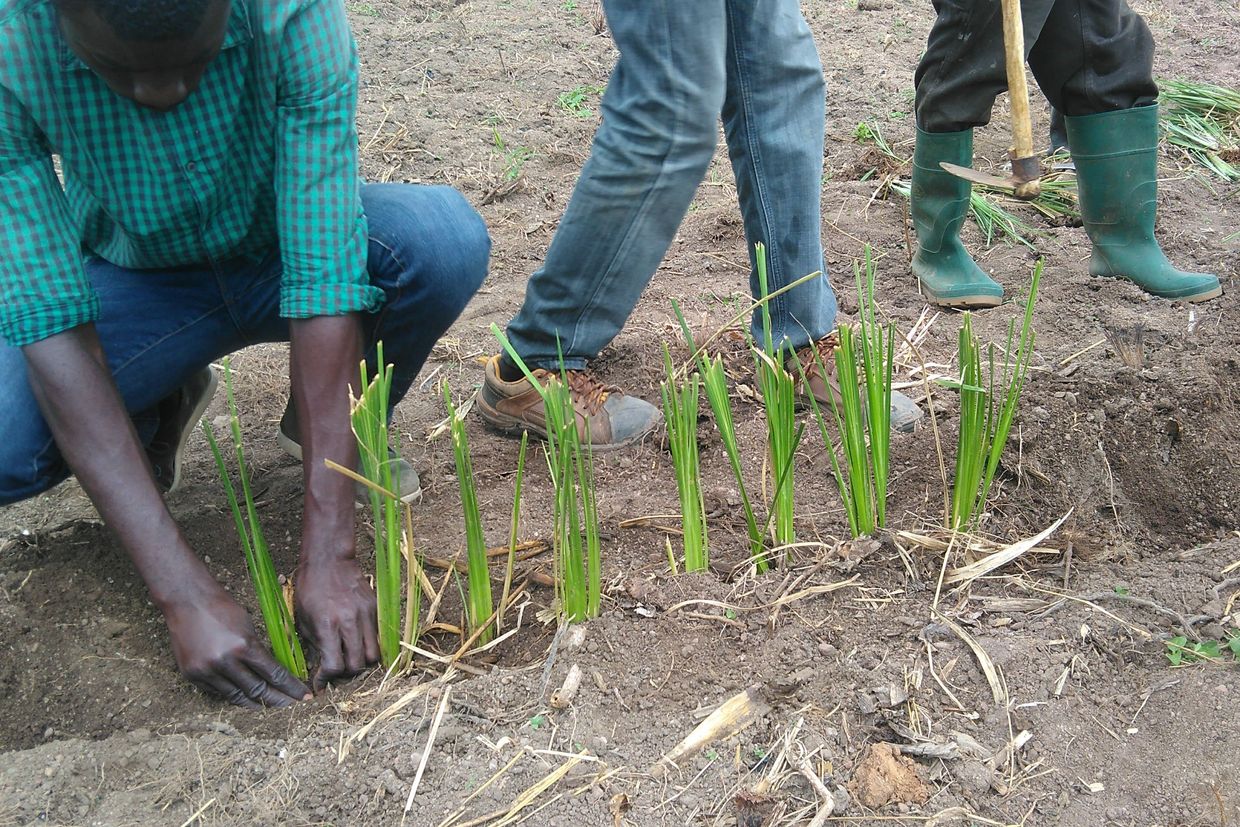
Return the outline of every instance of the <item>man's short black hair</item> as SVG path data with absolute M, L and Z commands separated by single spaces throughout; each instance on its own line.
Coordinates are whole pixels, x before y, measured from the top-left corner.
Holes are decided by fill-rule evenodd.
M 69 12 L 86 7 L 91 8 L 111 27 L 117 36 L 128 41 L 157 41 L 187 38 L 195 33 L 201 25 L 206 11 L 212 3 L 224 0 L 55 0 L 57 6 Z

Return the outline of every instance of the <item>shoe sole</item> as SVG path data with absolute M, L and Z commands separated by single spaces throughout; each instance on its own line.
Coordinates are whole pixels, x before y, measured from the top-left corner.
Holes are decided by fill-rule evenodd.
M 1182 297 L 1180 300 L 1197 303 L 1211 300 L 1222 295 L 1223 291 L 1222 284 L 1206 292 L 1186 297 Z
M 1221 283 L 1203 292 L 1182 296 L 1168 296 L 1146 291 L 1148 294 L 1173 301 L 1183 301 L 1193 303 L 1198 303 L 1207 301 L 1217 298 L 1222 295 L 1224 291 Z M 1094 278 L 1123 280 L 1133 284 L 1141 289 L 1140 285 L 1130 278 L 1122 275 L 1098 274 L 1090 273 Z
M 979 294 L 945 298 L 937 297 L 923 286 L 923 291 L 928 301 L 937 306 L 949 309 L 981 309 L 997 307 L 1002 304 L 1002 297 L 985 294 Z
M 282 429 L 277 429 L 277 443 L 284 452 L 298 461 L 303 461 L 303 453 L 300 445 L 285 434 Z M 411 505 L 421 501 L 423 491 L 419 481 L 419 485 L 416 490 L 404 495 L 399 498 L 402 503 Z M 355 483 L 357 489 L 356 496 L 360 501 L 359 507 L 369 502 L 369 489 L 359 483 Z
M 209 366 L 210 380 L 205 391 L 193 410 L 185 428 L 181 431 L 173 457 L 173 476 L 171 484 L 165 493 L 172 494 L 179 489 L 181 482 L 184 456 L 190 434 L 195 431 L 207 408 L 213 399 L 218 387 L 218 377 L 215 370 Z
M 525 432 L 531 433 L 538 438 L 546 441 L 547 435 L 546 430 L 530 422 L 500 412 L 489 405 L 482 394 L 478 395 L 476 403 L 479 413 L 483 420 L 490 428 L 503 435 L 518 438 Z M 621 442 L 597 444 L 589 443 L 593 453 L 606 453 L 627 447 L 643 439 L 655 431 L 662 420 L 662 414 L 658 412 L 648 428 Z

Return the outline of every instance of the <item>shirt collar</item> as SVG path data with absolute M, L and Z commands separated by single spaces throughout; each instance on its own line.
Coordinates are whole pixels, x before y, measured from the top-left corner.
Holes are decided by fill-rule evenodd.
M 244 0 L 232 0 L 230 15 L 220 53 L 231 48 L 250 42 L 252 38 L 248 3 Z M 52 12 L 51 18 L 54 29 L 61 68 L 65 70 L 91 72 L 90 68 L 68 47 L 54 12 Z

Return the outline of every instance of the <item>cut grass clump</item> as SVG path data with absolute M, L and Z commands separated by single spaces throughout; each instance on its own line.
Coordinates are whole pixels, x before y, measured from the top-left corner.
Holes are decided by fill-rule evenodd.
M 505 612 L 508 606 L 514 574 L 516 547 L 517 548 L 520 517 L 521 496 L 528 443 L 528 432 L 522 432 L 520 443 L 514 486 L 514 496 L 510 524 L 509 543 L 505 575 L 500 603 L 497 610 L 496 631 L 502 632 Z
M 745 520 L 751 558 L 758 574 L 765 573 L 769 567 L 763 535 L 763 530 L 759 527 L 745 483 L 735 426 L 728 394 L 726 376 L 721 357 L 717 355 L 708 362 L 703 354 L 700 363 L 706 393 L 726 454 L 740 493 Z
M 702 494 L 697 429 L 701 379 L 698 372 L 691 373 L 682 386 L 678 382 L 669 351 L 665 343 L 664 350 L 666 377 L 661 386 L 664 414 L 681 507 L 685 571 L 691 572 L 703 571 L 708 568 L 709 558 L 704 498 Z
M 869 246 L 866 246 L 864 285 L 861 263 L 854 267 L 860 308 L 860 323 L 856 331 L 851 325 L 841 325 L 838 330 L 839 346 L 834 359 L 840 395 L 839 403 L 831 396 L 830 403 L 848 473 L 846 482 L 820 406 L 812 394 L 807 393 L 827 449 L 853 538 L 870 534 L 886 525 L 886 505 L 889 469 L 891 387 L 893 374 L 895 330 L 894 323 L 880 325 L 874 296 L 875 266 Z M 821 355 L 815 350 L 817 368 L 823 376 L 829 375 Z M 806 381 L 802 366 L 802 381 Z
M 201 423 L 212 453 L 231 508 L 274 657 L 292 674 L 304 681 L 308 676 L 304 655 L 296 632 L 291 610 L 282 590 L 258 517 L 247 469 L 233 390 L 230 360 L 225 357 L 223 365 L 230 429 L 244 506 L 239 500 L 222 453 L 210 424 L 204 418 Z
M 1204 167 L 1220 178 L 1230 181 L 1240 180 L 1240 90 L 1211 84 L 1162 79 L 1159 83 L 1160 121 L 1165 142 L 1181 150 L 1192 162 Z
M 1035 268 L 1018 340 L 1014 320 L 1010 323 L 1001 376 L 997 376 L 996 353 L 993 343 L 988 350 L 988 372 L 984 378 L 982 368 L 982 349 L 972 329 L 971 313 L 965 312 L 959 338 L 958 353 L 961 377 L 956 385 L 960 393 L 960 427 L 948 527 L 953 530 L 971 530 L 984 511 L 992 483 L 1009 434 L 1024 383 L 1027 376 L 1035 338 L 1031 321 L 1044 261 L 1040 259 Z
M 465 603 L 470 636 L 475 636 L 480 645 L 489 643 L 493 636 L 493 620 L 494 610 L 486 546 L 464 420 L 453 403 L 449 386 L 445 383 L 442 391 L 448 412 L 466 534 L 467 580 L 468 588 Z
M 582 442 L 562 357 L 560 376 L 550 376 L 544 384 L 535 377 L 497 325 L 491 324 L 491 330 L 505 351 L 539 393 L 543 401 L 547 434 L 545 454 L 555 494 L 553 539 L 556 587 L 560 613 L 569 622 L 576 622 L 597 616 L 601 608 L 601 548 L 594 483 L 593 455 L 589 442 Z

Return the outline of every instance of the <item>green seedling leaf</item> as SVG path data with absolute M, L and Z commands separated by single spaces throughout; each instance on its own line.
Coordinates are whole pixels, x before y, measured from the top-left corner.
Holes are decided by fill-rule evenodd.
M 1167 650 L 1166 655 L 1172 667 L 1179 666 L 1183 663 L 1186 652 L 1187 638 L 1183 636 L 1178 636 L 1167 641 L 1166 646 Z
M 532 729 L 538 731 L 546 722 L 546 715 L 539 714 L 531 718 L 528 723 L 528 726 Z

